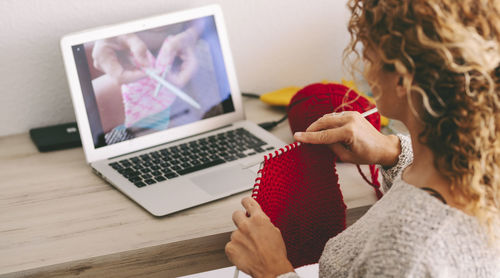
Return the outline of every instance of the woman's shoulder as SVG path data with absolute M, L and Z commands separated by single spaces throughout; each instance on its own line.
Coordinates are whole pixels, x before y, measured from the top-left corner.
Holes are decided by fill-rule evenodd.
M 360 256 L 365 258 L 364 263 L 378 261 L 386 266 L 415 271 L 415 273 L 440 274 L 445 272 L 454 277 L 466 277 L 464 272 L 473 277 L 488 277 L 471 271 L 479 270 L 491 274 L 498 269 L 494 261 L 498 262 L 498 258 L 494 252 L 488 245 L 486 233 L 475 218 L 457 209 L 448 206 L 426 192 L 422 190 L 397 179 L 391 189 L 375 207 L 374 215 L 382 215 L 374 229 L 375 233 Z
M 320 270 L 324 277 L 334 273 L 346 277 L 348 273 L 353 277 L 372 277 L 385 276 L 389 277 L 424 276 L 434 277 L 446 273 L 450 277 L 495 277 L 493 273 L 499 273 L 494 254 L 487 246 L 486 234 L 475 219 L 458 210 L 448 206 L 426 192 L 397 179 L 392 188 L 361 218 L 346 230 L 329 241 L 326 246 L 320 262 Z M 477 275 L 476 270 L 489 275 Z
M 463 237 L 463 241 L 471 237 L 485 239 L 486 235 L 476 218 L 466 214 L 462 211 L 447 205 L 437 198 L 431 195 L 427 192 L 405 182 L 399 177 L 395 180 L 394 185 L 378 203 L 374 207 L 374 213 L 383 216 L 379 219 L 378 228 L 383 235 L 392 235 L 387 240 L 397 241 L 402 240 L 407 243 L 412 242 L 418 243 L 419 246 L 425 246 L 424 243 L 431 242 L 435 240 L 445 241 L 453 239 L 458 240 Z

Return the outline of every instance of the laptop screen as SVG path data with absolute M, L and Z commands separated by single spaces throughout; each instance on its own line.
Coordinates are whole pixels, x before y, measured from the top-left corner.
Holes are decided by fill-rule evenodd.
M 207 16 L 201 18 L 94 41 L 72 46 L 76 66 L 94 145 L 97 148 L 109 145 L 235 111 L 224 61 L 214 16 Z

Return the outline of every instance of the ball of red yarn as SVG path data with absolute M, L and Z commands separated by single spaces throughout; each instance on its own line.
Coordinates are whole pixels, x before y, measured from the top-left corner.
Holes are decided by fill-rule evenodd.
M 357 111 L 362 113 L 376 106 L 371 103 L 364 97 L 353 90 L 343 85 L 331 83 L 327 84 L 317 83 L 306 86 L 295 94 L 288 107 L 288 117 L 290 126 L 293 133 L 300 131 L 305 131 L 309 125 L 324 115 L 332 112 L 351 111 Z M 380 116 L 377 112 L 367 117 L 367 120 L 376 128 L 380 131 Z

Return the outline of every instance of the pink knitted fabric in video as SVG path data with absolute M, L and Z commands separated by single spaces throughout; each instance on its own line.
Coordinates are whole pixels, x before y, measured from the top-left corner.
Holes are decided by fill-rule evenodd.
M 137 81 L 122 85 L 121 87 L 123 99 L 125 116 L 125 127 L 130 127 L 139 121 L 145 118 L 158 113 L 168 108 L 176 100 L 176 95 L 171 92 L 162 86 L 156 97 L 154 94 L 157 84 L 157 82 L 149 77 L 145 77 Z M 167 61 L 165 53 L 167 39 L 165 40 L 160 50 L 157 58 L 156 58 L 148 52 L 151 64 L 153 64 L 157 74 L 161 76 L 166 69 L 167 71 Z

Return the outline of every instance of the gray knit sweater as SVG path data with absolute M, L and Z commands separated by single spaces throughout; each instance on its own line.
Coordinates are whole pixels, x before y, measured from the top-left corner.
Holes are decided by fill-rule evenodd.
M 493 249 L 488 246 L 486 233 L 475 218 L 444 204 L 439 200 L 420 189 L 401 180 L 401 173 L 412 161 L 413 156 L 410 141 L 408 137 L 398 135 L 401 141 L 402 151 L 397 165 L 388 170 L 381 169 L 384 180 L 385 195 L 367 211 L 365 215 L 344 231 L 328 241 L 319 262 L 319 277 L 476 277 L 500 277 L 500 259 Z M 278 276 L 281 278 L 299 277 L 292 272 Z

